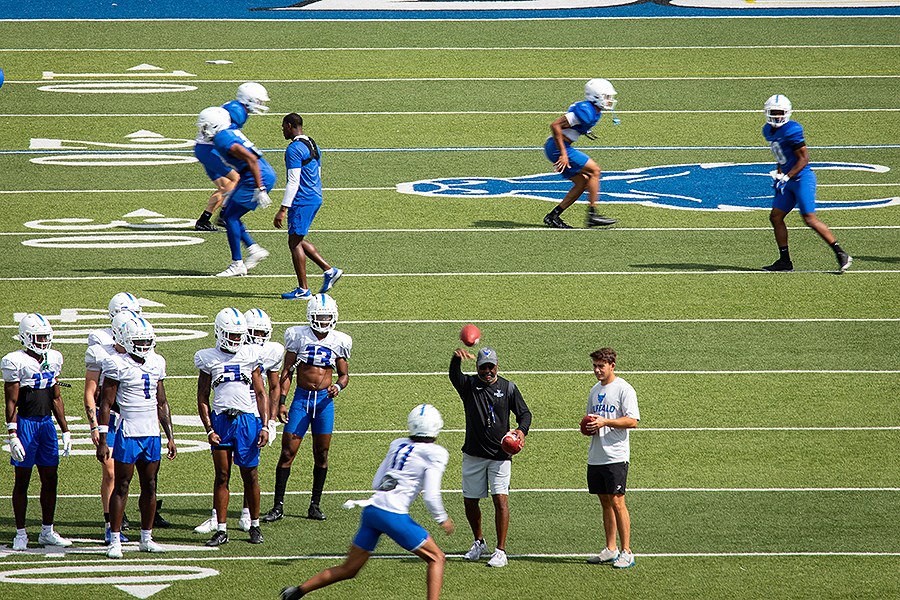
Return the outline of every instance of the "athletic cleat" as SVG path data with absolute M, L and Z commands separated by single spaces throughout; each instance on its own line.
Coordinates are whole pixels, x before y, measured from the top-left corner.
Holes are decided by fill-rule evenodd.
M 211 547 L 219 546 L 228 542 L 229 540 L 227 533 L 227 531 L 217 530 L 210 540 L 206 541 L 205 545 Z
M 195 533 L 207 534 L 211 533 L 217 529 L 217 519 L 212 516 L 200 525 L 194 528 Z
M 568 229 L 572 229 L 573 227 L 564 222 L 559 216 L 551 213 L 545 216 L 543 220 L 546 225 L 553 228 Z
M 247 532 L 251 530 L 251 520 L 249 516 L 242 516 L 238 522 L 238 526 L 242 531 Z
M 268 257 L 270 253 L 268 251 L 257 244 L 254 244 L 247 248 L 247 252 L 243 263 L 248 271 L 258 265 L 263 260 Z
M 172 523 L 161 516 L 159 512 L 162 504 L 162 500 L 157 500 L 157 509 L 154 517 L 153 528 L 166 528 L 171 527 Z
M 610 563 L 616 560 L 620 554 L 618 550 L 611 550 L 605 547 L 598 556 L 588 558 L 586 562 L 590 564 L 599 564 Z
M 313 296 L 310 290 L 298 287 L 293 290 L 293 291 L 281 294 L 282 299 L 310 300 Z
M 259 544 L 263 543 L 264 539 L 259 526 L 252 526 L 249 528 L 250 540 L 250 544 Z
M 330 275 L 327 271 L 323 275 L 323 283 L 321 288 L 319 292 L 321 294 L 328 292 L 332 288 L 333 288 L 339 278 L 342 276 L 343 272 L 341 269 L 335 269 L 335 273 Z
M 216 277 L 226 277 L 245 276 L 247 273 L 247 269 L 243 261 L 233 261 L 227 269 L 217 274 L 216 273 Z
M 50 546 L 67 547 L 72 546 L 72 542 L 68 539 L 64 538 L 54 531 L 47 533 L 41 532 L 38 539 L 38 543 L 44 546 Z
M 852 262 L 852 258 L 847 252 L 841 251 L 836 254 L 839 267 L 841 273 L 847 270 L 850 266 Z
M 139 542 L 139 551 L 143 552 L 156 553 L 165 553 L 166 549 L 152 540 L 149 540 L 145 542 L 143 541 Z
M 226 229 L 226 224 L 220 213 L 216 216 L 215 225 L 218 227 L 222 229 Z
M 304 594 L 299 587 L 295 586 L 289 586 L 291 587 L 286 587 L 281 590 L 281 600 L 298 600 L 303 597 Z
M 763 267 L 762 270 L 773 272 L 789 272 L 793 271 L 793 266 L 791 261 L 785 261 L 780 259 L 771 265 Z
M 122 521 L 120 529 L 122 531 L 130 529 L 130 522 L 125 514 L 123 513 Z
M 593 214 L 588 214 L 586 220 L 586 227 L 601 227 L 610 226 L 616 223 L 618 221 L 613 219 L 607 218 L 601 215 Z
M 108 558 L 121 559 L 123 555 L 121 543 L 117 544 L 113 544 L 108 547 L 106 554 Z
M 194 226 L 194 230 L 200 231 L 217 232 L 221 230 L 213 225 L 208 219 L 203 221 L 197 220 Z
M 475 540 L 469 551 L 464 555 L 464 559 L 471 561 L 478 561 L 483 555 L 487 554 L 488 551 L 485 540 Z
M 12 548 L 12 550 L 17 551 L 24 551 L 27 549 L 28 539 L 27 535 L 21 535 L 17 534 L 14 538 Z
M 622 569 L 632 567 L 635 563 L 635 558 L 633 554 L 626 551 L 622 551 L 619 555 L 617 559 L 613 563 L 613 568 Z
M 503 567 L 508 564 L 508 560 L 505 551 L 498 548 L 494 552 L 487 564 L 488 567 Z
M 325 514 L 321 511 L 318 503 L 311 503 L 308 509 L 308 513 L 307 518 L 314 520 L 323 521 L 327 518 Z
M 275 505 L 272 509 L 261 518 L 261 522 L 270 523 L 282 519 L 284 515 L 283 509 L 282 505 Z

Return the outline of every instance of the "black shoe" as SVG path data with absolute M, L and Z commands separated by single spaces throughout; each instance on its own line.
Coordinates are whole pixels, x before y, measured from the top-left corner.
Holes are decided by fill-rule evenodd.
M 787 261 L 780 259 L 771 265 L 761 268 L 766 271 L 777 272 L 789 272 L 793 271 L 793 266 L 791 261 Z
M 157 500 L 157 510 L 154 517 L 153 528 L 166 528 L 171 527 L 172 523 L 161 516 L 159 513 L 162 504 L 162 500 Z
M 263 543 L 264 539 L 259 526 L 251 526 L 249 530 L 250 542 L 252 544 L 259 544 Z
M 546 225 L 553 228 L 568 229 L 572 229 L 573 227 L 564 222 L 559 216 L 552 213 L 545 215 L 543 220 Z
M 848 269 L 852 262 L 852 258 L 847 252 L 839 251 L 836 255 L 839 267 L 841 273 Z
M 283 509 L 283 505 L 277 504 L 267 513 L 261 518 L 261 522 L 270 523 L 282 519 L 284 515 Z
M 226 531 L 217 530 L 210 540 L 209 540 L 204 544 L 207 546 L 213 547 L 228 543 L 229 539 Z
M 226 228 L 226 224 L 224 220 L 221 215 L 222 214 L 218 214 L 215 221 L 215 225 L 220 228 L 224 229 Z
M 195 224 L 194 229 L 198 231 L 205 231 L 216 232 L 221 230 L 216 227 L 208 220 L 200 221 L 199 219 Z
M 126 515 L 123 513 L 122 521 L 120 530 L 126 530 L 130 529 L 130 523 Z
M 586 227 L 599 227 L 610 226 L 616 223 L 618 221 L 613 219 L 607 218 L 601 215 L 589 213 L 586 219 Z
M 300 588 L 295 586 L 286 587 L 281 590 L 281 600 L 298 600 L 303 597 L 304 593 Z
M 325 514 L 321 512 L 320 508 L 318 503 L 311 503 L 308 510 L 308 519 L 323 521 L 327 518 Z

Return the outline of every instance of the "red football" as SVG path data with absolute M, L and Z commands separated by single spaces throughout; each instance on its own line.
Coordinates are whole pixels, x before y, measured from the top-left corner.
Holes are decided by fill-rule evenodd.
M 501 449 L 509 454 L 513 455 L 518 453 L 523 448 L 523 440 L 517 436 L 514 430 L 510 430 L 501 440 Z
M 481 337 L 481 333 L 478 327 L 473 324 L 466 324 L 460 332 L 460 339 L 465 345 L 470 347 L 473 346 L 479 342 Z
M 596 415 L 588 414 L 581 420 L 580 426 L 581 434 L 588 436 L 594 435 L 592 433 L 588 432 L 586 428 L 588 424 L 592 422 L 595 416 Z

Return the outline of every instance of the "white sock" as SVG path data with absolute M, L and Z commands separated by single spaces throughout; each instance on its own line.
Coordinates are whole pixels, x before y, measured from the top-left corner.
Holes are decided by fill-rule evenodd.
M 218 523 L 217 526 L 218 531 L 226 532 L 227 530 L 227 524 L 225 523 Z
M 151 541 L 152 537 L 152 528 L 151 530 L 147 530 L 141 529 L 140 536 L 140 540 L 143 544 L 144 543 Z
M 53 525 L 46 525 L 42 524 L 41 529 L 41 533 L 44 535 L 48 535 L 52 533 L 53 531 Z
M 120 532 L 111 531 L 110 540 L 110 545 L 120 545 L 121 543 Z
M 216 509 L 212 509 L 212 514 L 211 516 L 212 520 L 217 522 L 217 513 Z
M 18 536 L 22 536 L 27 537 L 27 533 L 25 528 L 18 529 L 17 527 L 16 534 Z
M 241 519 L 250 518 L 250 512 L 249 508 L 246 508 L 246 507 L 242 509 L 241 518 L 240 516 Z
M 260 525 L 260 521 L 257 517 L 257 519 L 251 519 L 251 526 L 255 527 L 259 527 Z

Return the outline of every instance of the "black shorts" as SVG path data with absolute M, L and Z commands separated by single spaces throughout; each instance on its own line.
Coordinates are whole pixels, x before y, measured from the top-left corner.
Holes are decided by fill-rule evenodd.
M 591 494 L 626 494 L 626 483 L 629 463 L 625 462 L 600 465 L 588 465 L 587 476 L 588 487 Z

